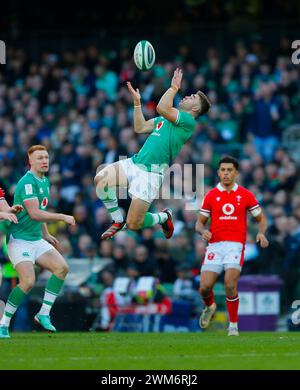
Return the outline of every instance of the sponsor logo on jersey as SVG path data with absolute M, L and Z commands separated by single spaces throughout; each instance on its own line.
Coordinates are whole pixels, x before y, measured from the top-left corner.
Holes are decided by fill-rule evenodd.
M 219 202 L 221 198 L 219 197 L 218 197 L 215 199 Z
M 162 121 L 158 122 L 154 130 L 155 131 L 151 133 L 151 135 L 156 136 L 160 136 L 160 134 L 158 133 L 162 126 L 163 126 L 164 122 L 165 121 Z
M 236 220 L 238 219 L 237 216 L 232 216 L 235 210 L 235 208 L 232 204 L 228 203 L 223 205 L 222 210 L 225 215 L 226 216 L 222 216 L 218 218 L 221 220 Z
M 164 121 L 159 121 L 161 122 L 157 123 L 155 130 L 158 131 L 160 130 L 164 123 Z
M 44 197 L 41 203 L 41 208 L 44 208 L 42 209 L 46 208 L 47 204 L 48 204 L 48 200 L 47 197 Z
M 223 204 L 222 210 L 225 215 L 230 215 L 234 213 L 235 209 L 233 205 L 229 203 L 228 203 L 224 205 Z
M 30 257 L 29 253 L 27 252 L 23 252 L 22 255 L 24 257 Z

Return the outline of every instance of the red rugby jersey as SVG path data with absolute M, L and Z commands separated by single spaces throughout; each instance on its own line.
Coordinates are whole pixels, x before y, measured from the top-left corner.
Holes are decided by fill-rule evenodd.
M 200 211 L 201 214 L 211 218 L 211 225 L 210 229 L 212 236 L 210 243 L 225 241 L 231 241 L 238 242 L 245 244 L 246 240 L 247 220 L 247 211 L 250 211 L 255 216 L 260 207 L 258 202 L 253 193 L 236 183 L 230 193 L 219 183 L 215 188 L 208 192 L 204 198 Z

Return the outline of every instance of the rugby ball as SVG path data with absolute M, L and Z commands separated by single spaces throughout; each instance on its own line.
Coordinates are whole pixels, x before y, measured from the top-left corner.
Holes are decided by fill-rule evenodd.
M 155 62 L 155 52 L 153 47 L 149 41 L 145 40 L 141 40 L 143 41 L 138 42 L 134 50 L 134 61 L 139 70 L 145 71 L 151 69 Z

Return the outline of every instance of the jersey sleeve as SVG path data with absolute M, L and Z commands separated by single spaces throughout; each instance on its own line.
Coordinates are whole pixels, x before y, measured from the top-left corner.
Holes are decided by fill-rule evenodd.
M 1 187 L 0 189 L 0 201 L 2 198 L 3 200 L 5 195 L 3 190 Z
M 175 124 L 177 126 L 183 128 L 184 131 L 188 132 L 193 133 L 195 128 L 195 121 L 191 114 L 187 113 L 188 112 L 180 111 L 178 110 L 177 118 Z
M 258 201 L 257 200 L 253 193 L 249 192 L 248 191 L 248 196 L 247 209 L 254 217 L 258 216 L 262 211 Z
M 20 193 L 20 197 L 22 201 L 24 201 L 37 198 L 38 200 L 38 195 L 36 187 L 32 182 L 24 182 L 22 183 L 21 184 Z
M 208 218 L 210 217 L 211 213 L 211 198 L 209 193 L 204 197 L 200 210 L 200 214 Z

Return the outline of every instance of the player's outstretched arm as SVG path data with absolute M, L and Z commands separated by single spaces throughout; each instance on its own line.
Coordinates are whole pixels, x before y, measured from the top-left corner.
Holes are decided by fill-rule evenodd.
M 37 198 L 31 198 L 33 199 L 24 200 L 24 204 L 27 211 L 31 219 L 37 221 L 43 222 L 62 221 L 70 225 L 75 225 L 75 220 L 73 216 L 57 213 L 48 212 L 43 210 L 39 209 L 39 203 Z
M 0 221 L 6 220 L 17 224 L 18 223 L 18 219 L 17 218 L 13 213 L 7 212 L 0 212 Z
M 174 98 L 176 94 L 180 88 L 181 86 L 182 74 L 182 70 L 177 68 L 174 72 L 174 74 L 171 82 L 171 86 L 165 93 L 161 98 L 156 108 L 158 113 L 165 118 L 170 121 L 174 123 L 176 122 L 178 115 L 178 110 L 173 107 L 173 104 Z
M 267 220 L 262 211 L 258 216 L 255 217 L 255 218 L 258 223 L 259 231 L 256 237 L 256 242 L 259 243 L 262 248 L 264 248 L 268 247 L 269 243 L 269 242 L 265 235 L 267 228 Z
M 205 241 L 209 241 L 211 239 L 212 235 L 210 231 L 204 228 L 208 220 L 208 217 L 205 216 L 200 214 L 198 217 L 195 228 L 195 231 L 200 234 Z
M 153 131 L 154 127 L 154 119 L 149 119 L 151 120 L 146 121 L 143 114 L 141 104 L 141 95 L 140 97 L 139 89 L 134 89 L 129 81 L 128 80 L 127 85 L 128 89 L 133 98 L 134 106 L 134 131 L 137 133 L 150 133 Z
M 0 200 L 0 212 L 12 213 L 16 214 L 22 211 L 23 211 L 23 206 L 19 205 L 15 205 L 11 207 L 9 205 L 5 199 L 3 198 L 1 199 Z
M 1 198 L 0 201 L 0 212 L 10 212 L 10 207 L 7 202 L 4 198 Z

